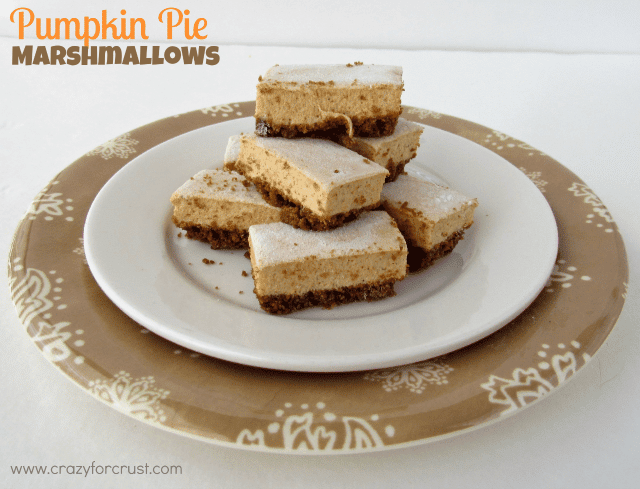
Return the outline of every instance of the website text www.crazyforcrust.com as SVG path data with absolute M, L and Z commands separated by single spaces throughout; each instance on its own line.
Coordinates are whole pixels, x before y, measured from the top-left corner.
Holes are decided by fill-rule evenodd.
M 15 465 L 10 466 L 12 475 L 80 475 L 86 477 L 90 475 L 182 475 L 182 467 L 178 465 L 156 465 L 150 466 L 149 464 L 131 465 L 106 465 L 96 464 L 94 460 L 90 465 L 70 465 L 66 464 L 54 465 Z

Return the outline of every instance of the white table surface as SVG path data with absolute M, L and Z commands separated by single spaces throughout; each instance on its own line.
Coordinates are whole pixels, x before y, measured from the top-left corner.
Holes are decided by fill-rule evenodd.
M 640 479 L 640 311 L 640 220 L 637 215 L 640 208 L 640 55 L 561 55 L 557 54 L 327 49 L 220 46 L 221 63 L 216 66 L 11 66 L 10 50 L 18 41 L 0 37 L 0 255 L 7 258 L 14 229 L 33 198 L 57 172 L 98 145 L 126 131 L 167 116 L 217 104 L 254 99 L 257 76 L 273 64 L 366 62 L 403 65 L 405 85 L 403 103 L 471 120 L 524 141 L 553 157 L 581 177 L 607 205 L 625 240 L 631 273 L 626 305 L 615 328 L 597 355 L 571 382 L 546 399 L 502 422 L 452 438 L 416 447 L 369 454 L 342 456 L 290 456 L 250 452 L 206 444 L 140 423 L 101 404 L 66 379 L 37 351 L 18 320 L 4 279 L 0 292 L 0 360 L 3 390 L 0 399 L 0 487 L 112 487 L 116 484 L 140 487 L 411 487 L 636 488 Z M 10 465 L 90 465 L 92 461 L 102 465 L 181 465 L 182 475 L 38 476 L 12 475 Z

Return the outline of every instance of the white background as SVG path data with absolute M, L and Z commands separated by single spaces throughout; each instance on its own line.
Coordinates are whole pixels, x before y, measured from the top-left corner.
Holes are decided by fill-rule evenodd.
M 615 329 L 596 357 L 571 382 L 549 398 L 500 423 L 447 440 L 412 448 L 358 456 L 304 457 L 251 453 L 209 445 L 141 424 L 102 405 L 68 381 L 35 349 L 16 316 L 5 279 L 0 292 L 0 364 L 3 390 L 0 399 L 0 487 L 112 487 L 116 484 L 143 487 L 523 487 L 637 488 L 640 447 L 640 293 L 638 287 L 640 256 L 639 196 L 640 180 L 640 64 L 639 3 L 634 1 L 424 2 L 326 2 L 310 6 L 297 2 L 173 3 L 208 21 L 208 43 L 220 45 L 221 62 L 216 66 L 10 66 L 11 46 L 18 45 L 16 26 L 7 20 L 12 9 L 28 5 L 40 17 L 98 16 L 104 7 L 115 17 L 121 8 L 152 25 L 165 4 L 122 2 L 40 2 L 3 2 L 0 17 L 0 121 L 0 256 L 7 257 L 13 231 L 34 196 L 57 172 L 104 141 L 159 118 L 222 103 L 254 99 L 256 77 L 273 64 L 367 62 L 404 66 L 404 103 L 471 120 L 523 140 L 560 161 L 589 184 L 608 207 L 625 239 L 631 272 L 627 303 Z M 10 464 L 88 464 L 182 465 L 183 476 L 11 476 Z M 164 32 L 157 28 L 151 34 L 162 40 Z
M 102 10 L 106 10 L 109 18 L 143 18 L 146 22 L 148 43 L 166 39 L 166 23 L 159 22 L 158 17 L 163 8 L 172 7 L 190 11 L 191 24 L 199 17 L 207 20 L 206 41 L 212 44 L 238 44 L 282 46 L 468 50 L 497 51 L 527 51 L 619 53 L 640 53 L 638 22 L 640 18 L 640 3 L 634 0 L 533 0 L 522 1 L 502 0 L 376 0 L 361 1 L 327 0 L 320 2 L 250 0 L 219 2 L 197 0 L 179 3 L 165 2 L 137 2 L 82 0 L 55 2 L 40 0 L 25 2 L 21 0 L 5 1 L 7 14 L 0 17 L 0 36 L 18 36 L 17 24 L 10 22 L 9 15 L 15 8 L 28 7 L 40 18 L 101 17 Z M 27 36 L 35 39 L 35 23 L 25 31 Z M 185 40 L 180 29 L 176 28 L 174 40 Z M 126 15 L 119 14 L 122 9 L 126 10 Z

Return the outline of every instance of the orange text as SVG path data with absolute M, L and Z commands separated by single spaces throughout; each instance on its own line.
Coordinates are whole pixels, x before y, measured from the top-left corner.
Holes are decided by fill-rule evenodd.
M 20 7 L 11 12 L 10 21 L 18 24 L 18 33 L 19 39 L 25 39 L 25 35 L 28 28 L 35 30 L 35 36 L 39 39 L 57 40 L 62 39 L 72 39 L 83 40 L 84 46 L 88 46 L 90 41 L 98 39 L 131 40 L 149 38 L 146 32 L 146 24 L 144 18 L 109 18 L 106 10 L 102 10 L 100 18 L 86 16 L 82 19 L 76 18 L 44 18 L 36 17 L 34 11 L 28 8 Z M 189 19 L 189 10 L 182 11 L 176 8 L 166 8 L 160 12 L 158 19 L 167 25 L 167 39 L 173 39 L 174 29 L 184 29 L 184 35 L 186 39 L 206 39 L 207 35 L 200 32 L 208 25 L 206 19 L 200 17 L 193 22 Z M 126 9 L 120 12 L 122 16 L 126 15 Z

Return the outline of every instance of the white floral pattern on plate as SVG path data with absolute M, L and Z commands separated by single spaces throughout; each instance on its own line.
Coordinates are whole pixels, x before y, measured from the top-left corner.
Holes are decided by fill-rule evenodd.
M 485 139 L 483 142 L 488 148 L 499 151 L 506 149 L 515 149 L 517 148 L 525 150 L 529 156 L 539 155 L 540 156 L 546 156 L 545 154 L 529 145 L 498 131 L 493 130 L 491 134 L 487 134 Z
M 582 198 L 584 203 L 592 206 L 592 212 L 586 214 L 586 224 L 595 224 L 599 228 L 603 228 L 604 232 L 609 233 L 614 232 L 614 228 L 608 225 L 614 222 L 613 218 L 606 207 L 589 186 L 581 183 L 575 182 L 568 189 L 575 197 Z M 605 221 L 603 222 L 596 222 L 598 221 Z
M 110 159 L 114 156 L 121 159 L 126 159 L 136 152 L 135 148 L 133 146 L 139 144 L 139 141 L 132 138 L 129 132 L 128 132 L 106 142 L 87 153 L 87 156 L 99 155 L 106 160 Z
M 523 167 L 518 168 L 536 185 L 540 191 L 544 193 L 546 192 L 544 187 L 549 183 L 546 181 L 541 179 L 542 173 L 538 171 L 529 171 Z
M 411 107 L 413 108 L 409 108 L 407 112 L 410 114 L 416 114 L 418 118 L 422 120 L 427 118 L 440 119 L 442 116 L 442 114 L 431 110 Z
M 87 265 L 87 262 L 84 247 L 84 241 L 83 237 L 79 237 L 81 238 L 78 238 L 80 245 L 74 249 L 73 248 L 73 253 L 80 255 L 82 258 L 82 262 Z
M 155 380 L 153 376 L 142 377 L 133 379 L 131 375 L 125 371 L 121 371 L 111 379 L 99 379 L 89 382 L 89 391 L 103 401 L 111 405 L 119 411 L 138 419 L 153 423 L 164 423 L 167 418 L 160 402 L 168 397 L 169 391 L 155 386 Z
M 490 375 L 488 381 L 481 384 L 482 388 L 489 391 L 489 402 L 505 406 L 500 416 L 509 414 L 538 400 L 569 379 L 578 370 L 578 360 L 573 350 L 579 351 L 581 347 L 580 342 L 572 341 L 569 346 L 561 342 L 556 346 L 560 352 L 550 355 L 550 345 L 546 344 L 541 345 L 541 350 L 537 353 L 540 360 L 536 367 L 515 368 L 511 378 L 503 378 L 496 375 Z M 550 370 L 551 368 L 555 374 L 555 383 L 544 377 L 540 372 Z M 590 360 L 590 356 L 586 353 L 581 353 L 584 364 Z
M 558 260 L 554 267 L 549 279 L 544 289 L 548 292 L 552 292 L 554 291 L 553 287 L 554 283 L 558 283 L 564 289 L 568 288 L 572 286 L 572 280 L 577 277 L 576 272 L 579 270 L 574 266 L 567 266 L 566 261 L 564 260 Z M 592 277 L 585 275 L 581 275 L 580 280 L 587 282 L 591 282 Z M 561 268 L 567 271 L 561 271 Z
M 220 116 L 223 117 L 229 117 L 229 115 L 235 112 L 235 116 L 241 116 L 244 114 L 238 110 L 241 105 L 236 103 L 234 104 L 222 104 L 201 109 L 201 112 L 206 115 L 208 114 L 214 117 Z
M 370 415 L 368 420 L 357 416 L 338 415 L 325 410 L 326 406 L 324 402 L 316 402 L 315 408 L 310 408 L 309 404 L 302 404 L 296 414 L 287 414 L 286 410 L 293 410 L 293 403 L 286 403 L 284 409 L 280 409 L 275 412 L 275 416 L 283 421 L 275 421 L 269 424 L 266 430 L 260 429 L 253 431 L 246 429 L 242 430 L 236 440 L 236 444 L 261 447 L 282 447 L 286 450 L 312 451 L 359 450 L 383 447 L 385 443 L 382 437 L 391 438 L 396 434 L 393 425 L 386 425 L 381 433 L 371 424 L 380 421 L 380 417 L 376 414 Z
M 448 365 L 440 361 L 428 361 L 425 362 L 369 372 L 364 375 L 364 379 L 377 382 L 381 382 L 383 389 L 388 392 L 396 391 L 400 389 L 407 389 L 411 392 L 418 394 L 424 393 L 428 385 L 442 385 L 448 383 L 447 374 L 451 373 L 454 369 Z
M 62 217 L 66 211 L 73 211 L 73 198 L 64 198 L 62 193 L 58 192 L 51 192 L 52 187 L 58 184 L 58 181 L 52 181 L 46 189 L 37 194 L 27 212 L 28 220 L 36 220 L 42 214 L 45 221 L 52 221 L 58 217 Z M 73 217 L 66 215 L 65 220 L 70 222 L 73 221 Z
M 53 270 L 46 273 L 41 270 L 31 268 L 27 268 L 22 278 L 18 279 L 17 272 L 24 270 L 20 260 L 16 259 L 13 264 L 10 276 L 10 285 L 12 292 L 12 296 L 19 318 L 27 328 L 32 340 L 40 345 L 44 355 L 50 361 L 54 363 L 63 361 L 74 355 L 68 344 L 74 333 L 69 331 L 71 323 L 67 321 L 61 321 L 53 324 L 49 321 L 52 317 L 50 310 L 54 309 L 61 311 L 67 308 L 67 304 L 61 302 L 61 297 L 63 278 L 56 276 L 57 271 Z M 73 359 L 76 365 L 83 363 L 85 357 L 78 355 Z M 75 347 L 82 347 L 85 343 L 83 339 L 77 339 L 73 342 Z M 75 331 L 75 335 L 81 335 L 85 332 L 79 329 Z

